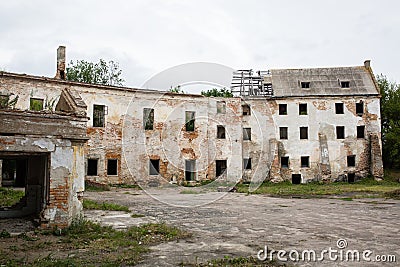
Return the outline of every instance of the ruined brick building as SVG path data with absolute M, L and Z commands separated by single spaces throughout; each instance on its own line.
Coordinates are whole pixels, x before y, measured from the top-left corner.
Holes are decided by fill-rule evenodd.
M 42 77 L 4 72 L 0 72 L 0 94 L 4 97 L 14 94 L 19 97 L 14 109 L 0 110 L 0 155 L 3 161 L 13 158 L 24 159 L 27 165 L 33 164 L 44 173 L 32 184 L 41 184 L 38 210 L 50 202 L 54 192 L 68 192 L 68 197 L 77 197 L 83 189 L 83 178 L 100 183 L 137 183 L 154 186 L 168 182 L 180 183 L 215 179 L 219 177 L 229 181 L 289 180 L 296 184 L 314 180 L 338 180 L 353 181 L 371 174 L 379 180 L 383 175 L 381 151 L 380 94 L 368 60 L 363 66 L 302 69 L 278 69 L 259 73 L 254 77 L 247 70 L 234 73 L 233 90 L 238 92 L 239 96 L 231 98 L 206 97 L 192 94 L 178 94 L 160 91 L 79 83 L 65 80 L 65 46 L 58 49 L 57 73 L 55 78 Z M 67 174 L 54 170 L 66 167 Z M 69 155 L 58 157 L 58 153 L 65 153 Z M 45 211 L 51 214 L 52 210 L 48 207 Z M 70 207 L 63 207 L 68 214 Z M 36 165 L 36 160 L 43 162 Z

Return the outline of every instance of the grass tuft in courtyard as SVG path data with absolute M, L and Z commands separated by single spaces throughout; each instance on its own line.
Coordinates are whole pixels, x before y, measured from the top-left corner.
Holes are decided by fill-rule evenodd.
M 93 200 L 88 199 L 84 199 L 83 202 L 83 208 L 86 209 L 100 210 L 117 211 L 121 211 L 130 212 L 129 208 L 126 206 L 121 205 L 112 203 L 105 202 L 101 203 L 97 202 Z
M 0 207 L 9 207 L 19 202 L 21 198 L 26 194 L 22 191 L 6 188 L 0 187 Z

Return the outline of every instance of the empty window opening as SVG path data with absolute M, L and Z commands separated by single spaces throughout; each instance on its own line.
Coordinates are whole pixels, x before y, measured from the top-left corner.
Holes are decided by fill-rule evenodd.
M 87 171 L 87 175 L 90 176 L 97 176 L 98 174 L 98 159 L 88 159 Z
M 185 127 L 186 131 L 194 131 L 195 129 L 195 112 L 193 111 L 186 111 L 185 114 Z
M 309 156 L 302 156 L 301 159 L 301 167 L 304 168 L 308 168 L 309 166 Z
M 357 138 L 365 138 L 365 126 L 357 126 Z
M 347 177 L 348 179 L 348 183 L 354 183 L 355 181 L 355 173 L 348 173 Z
M 185 180 L 188 181 L 194 181 L 196 178 L 196 160 L 185 160 Z
M 226 105 L 225 101 L 217 101 L 217 113 L 224 114 L 226 113 Z
M 288 168 L 289 166 L 289 157 L 287 156 L 283 156 L 285 157 L 281 157 L 281 168 Z
M 251 128 L 243 128 L 243 140 L 251 140 Z
M 251 158 L 244 158 L 243 161 L 243 168 L 246 170 L 250 170 L 252 169 L 252 165 Z
M 345 127 L 343 126 L 336 126 L 336 133 L 337 139 L 345 139 Z
M 341 84 L 341 88 L 349 88 L 350 86 L 350 82 L 348 81 L 341 81 L 340 84 Z
M 242 106 L 242 112 L 244 116 L 251 115 L 251 113 L 250 106 L 247 104 L 243 105 Z
M 104 127 L 105 123 L 105 105 L 93 105 L 93 127 Z
M 279 104 L 279 115 L 287 115 L 287 104 Z
M 35 98 L 30 98 L 30 110 L 35 111 L 39 111 L 43 110 L 43 104 L 44 100 L 43 99 Z
M 279 128 L 280 130 L 280 139 L 288 139 L 288 127 L 281 127 Z
M 143 126 L 145 130 L 153 130 L 154 120 L 154 109 L 150 108 L 144 108 L 143 111 Z
M 299 104 L 299 115 L 307 115 L 308 111 L 307 113 L 307 104 L 305 103 L 301 104 Z
M 158 159 L 150 159 L 149 162 L 149 175 L 158 175 L 159 173 L 160 160 Z
M 226 172 L 227 168 L 227 160 L 216 160 L 216 177 L 218 177 L 222 175 Z
M 335 113 L 338 114 L 344 114 L 344 104 L 342 103 L 335 103 Z
M 217 128 L 217 138 L 220 139 L 224 139 L 226 138 L 225 133 L 225 127 L 221 125 L 218 125 Z
M 118 175 L 118 170 L 117 172 L 118 166 L 118 160 L 116 159 L 108 159 L 107 162 L 107 175 Z
M 60 79 L 64 80 L 65 78 L 65 73 L 62 69 L 60 72 Z
M 308 127 L 300 127 L 300 139 L 308 139 Z
M 301 174 L 292 174 L 292 184 L 301 184 Z
M 301 82 L 301 88 L 310 88 L 310 82 Z
M 356 111 L 357 115 L 362 115 L 364 112 L 364 105 L 362 101 L 358 102 L 360 103 L 356 103 Z
M 347 166 L 350 167 L 355 167 L 355 155 L 351 155 L 347 156 Z

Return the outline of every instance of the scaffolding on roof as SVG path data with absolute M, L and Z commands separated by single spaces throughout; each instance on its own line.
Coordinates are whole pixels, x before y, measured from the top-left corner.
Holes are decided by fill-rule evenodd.
M 247 70 L 238 70 L 233 72 L 233 76 L 231 86 L 231 93 L 239 93 L 240 96 L 273 96 L 273 91 L 271 77 L 271 71 L 257 71 L 255 72 L 251 69 Z

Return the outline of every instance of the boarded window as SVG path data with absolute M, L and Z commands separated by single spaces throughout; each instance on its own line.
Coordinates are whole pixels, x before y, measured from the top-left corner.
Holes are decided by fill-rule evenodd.
M 44 100 L 43 99 L 35 98 L 30 98 L 30 110 L 35 111 L 39 111 L 43 110 L 43 104 Z
M 343 126 L 336 126 L 336 133 L 337 139 L 345 139 L 345 127 Z
M 355 155 L 350 155 L 348 156 L 347 157 L 347 166 L 350 167 L 355 167 L 355 162 L 356 164 L 355 159 Z
M 226 172 L 227 166 L 227 160 L 216 160 L 216 177 L 218 177 L 222 175 Z
M 301 166 L 302 168 L 306 168 L 309 167 L 309 156 L 302 156 L 301 159 Z
M 283 156 L 285 157 L 281 157 L 281 168 L 288 168 L 289 166 L 289 157 L 287 156 Z
M 118 175 L 118 160 L 116 159 L 108 159 L 107 162 L 107 175 Z
M 196 160 L 185 160 L 185 180 L 188 181 L 194 181 L 196 177 Z
M 287 115 L 287 104 L 279 104 L 279 115 Z
M 195 112 L 193 111 L 186 111 L 185 114 L 185 127 L 186 131 L 194 131 L 195 129 Z
M 301 182 L 301 174 L 292 174 L 292 184 L 300 184 Z
M 143 126 L 145 130 L 153 130 L 154 120 L 154 109 L 150 108 L 144 108 L 143 111 Z
M 251 128 L 243 128 L 243 140 L 251 140 Z
M 217 101 L 217 113 L 224 114 L 226 113 L 226 105 L 225 101 Z
M 279 128 L 280 130 L 280 139 L 288 139 L 288 127 L 281 127 Z
M 301 88 L 310 88 L 310 82 L 306 81 L 307 82 L 301 82 Z
M 358 103 L 356 103 L 356 111 L 357 115 L 362 115 L 364 112 L 364 105 L 362 101 Z
M 88 159 L 87 164 L 87 175 L 90 176 L 97 176 L 98 174 L 98 159 Z
M 150 159 L 149 164 L 149 175 L 158 175 L 159 173 L 160 160 L 158 159 Z
M 365 138 L 365 126 L 357 126 L 357 138 Z
M 105 106 L 103 105 L 93 105 L 93 127 L 104 127 L 105 123 Z
M 305 103 L 301 104 L 299 104 L 299 115 L 307 115 L 308 111 L 307 113 L 307 104 Z
M 308 139 L 308 127 L 300 127 L 300 139 Z
M 335 103 L 335 113 L 338 114 L 344 114 L 344 107 L 343 103 Z
M 244 116 L 251 115 L 251 113 L 250 106 L 246 104 L 247 105 L 242 105 L 242 112 Z
M 349 88 L 350 86 L 350 82 L 348 81 L 341 81 L 340 85 L 341 83 L 341 88 Z
M 243 161 L 243 168 L 246 170 L 252 169 L 252 165 L 251 158 L 244 158 Z
M 218 125 L 217 128 L 217 138 L 220 139 L 224 139 L 226 138 L 225 133 L 225 127 L 221 125 Z

